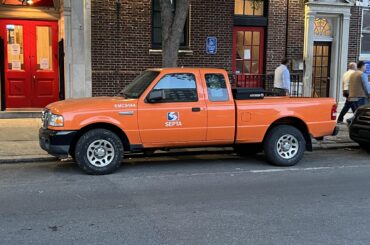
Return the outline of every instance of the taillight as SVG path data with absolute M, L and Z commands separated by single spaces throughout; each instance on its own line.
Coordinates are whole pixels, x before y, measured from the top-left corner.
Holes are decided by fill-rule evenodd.
M 336 120 L 337 118 L 337 105 L 336 104 L 332 106 L 331 115 L 331 120 Z

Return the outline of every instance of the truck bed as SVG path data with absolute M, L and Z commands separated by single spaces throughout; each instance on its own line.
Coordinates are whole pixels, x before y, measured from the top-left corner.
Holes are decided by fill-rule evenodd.
M 237 131 L 236 142 L 250 143 L 262 141 L 268 129 L 274 122 L 291 119 L 303 121 L 301 122 L 308 126 L 308 130 L 312 137 L 318 138 L 327 135 L 331 135 L 336 123 L 331 117 L 330 111 L 335 103 L 334 99 L 330 98 L 300 98 L 278 97 L 265 97 L 262 99 L 255 99 L 235 100 L 237 115 Z

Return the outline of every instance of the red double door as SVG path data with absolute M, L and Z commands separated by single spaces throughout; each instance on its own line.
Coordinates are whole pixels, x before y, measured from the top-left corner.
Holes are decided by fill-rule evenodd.
M 0 19 L 0 33 L 1 37 L 4 41 L 5 99 L 6 108 L 41 108 L 50 103 L 58 100 L 59 88 L 58 73 L 59 75 L 58 54 L 58 30 L 57 22 L 51 21 L 10 20 Z

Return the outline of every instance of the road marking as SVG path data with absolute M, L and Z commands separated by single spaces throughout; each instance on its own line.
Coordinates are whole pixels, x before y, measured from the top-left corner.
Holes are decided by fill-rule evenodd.
M 337 167 L 338 166 L 334 167 L 320 167 L 302 168 L 293 168 L 275 169 L 257 170 L 250 170 L 251 173 L 265 173 L 278 172 L 295 171 L 309 171 L 320 170 L 335 169 L 340 168 L 357 167 L 361 167 L 359 166 L 343 166 Z
M 245 174 L 251 174 L 249 173 L 256 174 L 270 173 L 293 172 L 300 172 L 311 171 L 328 170 L 332 170 L 354 168 L 369 168 L 370 165 L 348 165 L 350 166 L 340 165 L 342 166 L 324 167 L 318 167 L 296 168 L 275 168 L 271 169 L 251 170 L 229 171 L 215 172 L 193 173 L 182 173 L 174 174 L 156 175 L 138 176 L 126 177 L 129 178 L 139 179 L 142 178 L 157 178 L 178 177 L 190 177 L 205 176 L 228 175 L 232 177 L 236 175 Z M 110 177 L 118 177 L 113 175 L 108 177 L 112 178 Z M 119 176 L 120 180 L 123 176 Z

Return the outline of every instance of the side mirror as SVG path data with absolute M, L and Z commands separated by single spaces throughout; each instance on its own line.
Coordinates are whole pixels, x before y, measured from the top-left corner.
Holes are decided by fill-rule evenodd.
M 165 99 L 165 97 L 164 90 L 154 90 L 150 92 L 147 98 L 147 101 L 150 103 L 156 103 Z

